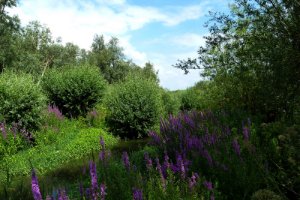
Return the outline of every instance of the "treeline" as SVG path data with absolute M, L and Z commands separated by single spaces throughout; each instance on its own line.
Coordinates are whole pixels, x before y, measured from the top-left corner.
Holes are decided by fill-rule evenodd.
M 17 16 L 12 17 L 6 12 L 5 8 L 16 6 L 16 1 L 12 0 L 7 1 L 1 1 L 0 6 L 0 72 L 4 72 L 6 70 L 20 71 L 32 74 L 39 80 L 49 68 L 59 68 L 67 66 L 77 66 L 84 65 L 97 66 L 104 77 L 109 83 L 114 83 L 124 79 L 127 74 L 136 72 L 145 74 L 145 75 L 158 81 L 157 75 L 151 63 L 147 63 L 142 68 L 126 58 L 123 53 L 123 49 L 119 46 L 118 39 L 113 37 L 107 42 L 105 42 L 103 35 L 95 35 L 93 42 L 90 50 L 81 49 L 78 45 L 71 43 L 63 44 L 60 38 L 54 39 L 49 28 L 40 24 L 38 21 L 33 21 L 24 27 L 22 27 L 20 21 Z
M 176 67 L 183 69 L 187 73 L 192 69 L 202 69 L 202 76 L 208 81 L 197 85 L 198 89 L 200 87 L 205 98 L 204 103 L 212 108 L 234 110 L 244 110 L 255 116 L 260 116 L 264 122 L 271 122 L 282 120 L 292 124 L 299 120 L 300 96 L 300 7 L 299 1 L 291 0 L 237 0 L 231 6 L 231 10 L 230 14 L 221 14 L 211 13 L 211 18 L 207 24 L 210 34 L 205 37 L 207 44 L 199 49 L 197 59 L 189 59 L 178 63 Z

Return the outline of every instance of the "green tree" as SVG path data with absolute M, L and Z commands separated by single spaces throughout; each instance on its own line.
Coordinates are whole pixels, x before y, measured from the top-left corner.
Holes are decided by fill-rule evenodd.
M 211 34 L 206 37 L 206 46 L 199 49 L 199 59 L 189 59 L 178 63 L 176 67 L 183 69 L 187 73 L 189 69 L 204 68 L 202 75 L 213 80 L 223 93 L 223 99 L 228 101 L 232 107 L 239 107 L 247 110 L 252 113 L 260 113 L 264 116 L 266 121 L 271 121 L 283 117 L 293 118 L 297 107 L 299 108 L 300 80 L 300 5 L 299 1 L 291 0 L 237 0 L 231 6 L 231 14 L 212 14 L 210 22 L 214 23 L 209 28 Z
M 19 19 L 15 16 L 11 17 L 6 11 L 6 7 L 11 8 L 16 6 L 16 0 L 1 0 L 0 3 L 0 72 L 2 72 L 4 68 L 11 65 L 16 55 L 15 48 L 16 37 L 18 36 L 20 29 L 20 24 Z

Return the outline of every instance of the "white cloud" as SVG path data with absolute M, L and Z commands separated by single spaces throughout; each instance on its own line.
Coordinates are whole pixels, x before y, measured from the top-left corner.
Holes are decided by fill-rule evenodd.
M 205 46 L 205 41 L 204 36 L 206 35 L 201 35 L 193 33 L 187 33 L 182 35 L 173 37 L 171 40 L 174 44 L 183 46 L 188 47 L 194 47 L 199 48 L 201 46 Z
M 182 59 L 191 53 L 172 54 L 168 55 L 151 56 L 147 53 L 139 51 L 138 48 L 132 45 L 130 39 L 131 32 L 141 29 L 146 25 L 150 23 L 160 23 L 166 26 L 175 26 L 188 20 L 194 20 L 203 16 L 207 9 L 207 4 L 203 3 L 189 6 L 157 8 L 158 7 L 143 7 L 129 4 L 126 0 L 95 0 L 91 1 L 71 0 L 63 0 L 59 1 L 47 0 L 21 0 L 19 6 L 10 10 L 11 14 L 17 14 L 25 26 L 29 21 L 37 20 L 49 27 L 54 37 L 61 37 L 64 42 L 72 42 L 85 49 L 89 49 L 95 34 L 103 34 L 107 39 L 111 36 L 115 36 L 119 38 L 120 44 L 124 49 L 125 55 L 136 63 L 142 66 L 149 60 L 154 63 L 155 68 L 159 70 L 159 74 L 161 81 L 161 85 L 170 89 L 184 88 L 193 84 L 196 80 L 200 79 L 198 72 L 188 76 L 184 76 L 182 71 L 178 70 L 171 66 L 176 63 L 177 59 Z M 190 33 L 178 37 L 174 37 L 172 42 L 176 45 L 191 48 L 191 52 L 196 53 L 195 48 L 200 46 L 203 42 L 200 35 Z

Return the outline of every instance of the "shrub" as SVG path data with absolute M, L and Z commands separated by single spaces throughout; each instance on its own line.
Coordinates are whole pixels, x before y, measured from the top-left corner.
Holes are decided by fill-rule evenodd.
M 12 124 L 13 122 L 21 124 L 22 128 L 25 128 L 30 130 L 37 129 L 40 123 L 40 114 L 45 102 L 45 98 L 40 87 L 34 83 L 32 76 L 25 74 L 14 74 L 11 72 L 6 72 L 0 75 L 0 121 L 4 121 L 8 124 Z
M 172 92 L 163 90 L 162 93 L 163 108 L 164 107 L 165 114 L 170 115 L 168 114 L 173 114 L 173 115 L 178 113 L 179 111 L 180 103 L 180 99 L 173 93 Z
M 181 101 L 180 110 L 184 111 L 185 110 L 189 111 L 192 110 L 199 110 L 201 107 L 199 99 L 200 95 L 200 91 L 197 89 L 193 87 L 191 88 L 189 88 L 182 93 L 181 97 Z
M 63 114 L 68 117 L 72 117 L 85 116 L 87 112 L 93 108 L 101 99 L 103 95 L 105 86 L 105 82 L 98 69 L 94 67 L 84 66 L 79 67 L 65 68 L 61 70 L 54 69 L 48 72 L 48 74 L 44 77 L 43 82 L 43 87 L 50 100 L 50 104 L 56 105 Z
M 157 84 L 153 81 L 139 77 L 129 76 L 125 81 L 114 86 L 108 94 L 105 103 L 107 107 L 110 111 L 107 117 L 107 122 L 112 132 L 122 137 L 133 138 L 142 137 L 146 135 L 147 131 L 154 127 L 154 125 L 158 123 L 159 117 L 162 112 L 162 106 L 159 88 Z
M 271 191 L 266 189 L 261 189 L 263 190 L 259 190 L 252 195 L 251 200 L 281 200 L 282 198 L 275 193 Z

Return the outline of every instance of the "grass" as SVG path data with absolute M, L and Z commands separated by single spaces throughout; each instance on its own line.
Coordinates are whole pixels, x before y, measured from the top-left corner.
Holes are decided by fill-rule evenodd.
M 12 178 L 26 176 L 30 173 L 32 166 L 37 170 L 39 174 L 44 174 L 67 164 L 75 160 L 79 160 L 95 151 L 100 151 L 99 139 L 101 135 L 105 141 L 108 148 L 112 147 L 114 145 L 118 143 L 118 139 L 99 128 L 91 128 L 81 127 L 79 122 L 73 121 L 65 121 L 62 129 L 56 133 L 55 132 L 57 139 L 53 139 L 51 143 L 45 145 L 45 141 L 41 142 L 37 141 L 38 145 L 26 150 L 18 152 L 18 153 L 11 156 L 4 157 L 0 163 L 0 183 L 10 182 Z M 45 138 L 49 138 L 46 134 L 53 134 L 53 132 L 39 133 L 45 135 Z M 9 173 L 9 179 L 6 178 Z M 40 138 L 44 138 L 41 135 Z

